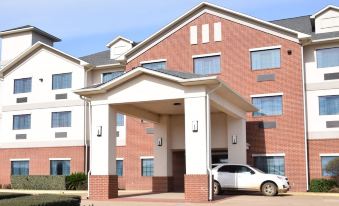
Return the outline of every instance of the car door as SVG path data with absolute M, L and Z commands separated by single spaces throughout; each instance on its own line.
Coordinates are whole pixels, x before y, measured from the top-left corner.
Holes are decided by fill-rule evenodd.
M 221 166 L 218 170 L 218 180 L 222 188 L 235 188 L 236 184 L 235 183 L 235 166 L 233 165 L 223 165 L 225 166 Z
M 238 165 L 240 166 L 236 166 L 236 171 L 235 175 L 236 179 L 236 187 L 237 189 L 250 190 L 254 190 L 259 188 L 258 183 L 259 181 L 255 174 L 255 173 L 253 170 L 246 166 L 242 166 Z

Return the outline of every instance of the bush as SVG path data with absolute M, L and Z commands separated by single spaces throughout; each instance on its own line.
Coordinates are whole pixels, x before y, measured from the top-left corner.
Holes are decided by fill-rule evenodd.
M 0 193 L 0 200 L 7 199 L 15 198 L 25 196 L 29 196 L 29 194 L 15 193 Z
M 313 179 L 312 181 L 311 179 L 310 191 L 313 192 L 328 192 L 332 189 L 336 187 L 336 182 L 335 180 L 327 179 Z
M 64 176 L 41 176 L 35 175 L 37 176 L 11 176 L 11 180 L 12 188 L 15 189 L 22 189 L 41 190 L 65 190 L 66 188 L 66 177 Z
M 0 206 L 52 206 L 80 206 L 80 197 L 76 196 L 53 195 L 49 195 L 45 194 L 43 195 L 36 195 L 20 197 L 11 199 L 1 200 L 0 202 Z
M 72 173 L 71 175 L 66 177 L 66 189 L 69 190 L 86 190 L 87 188 L 87 175 L 84 173 Z

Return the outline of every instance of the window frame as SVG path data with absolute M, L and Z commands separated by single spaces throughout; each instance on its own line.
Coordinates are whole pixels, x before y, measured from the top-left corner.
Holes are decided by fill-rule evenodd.
M 221 74 L 222 70 L 221 63 L 222 65 L 221 56 L 221 52 L 216 52 L 218 53 L 212 53 L 196 55 L 192 55 L 192 59 L 193 71 L 194 74 L 203 75 L 216 75 Z M 201 73 L 196 73 L 195 64 L 195 60 L 198 59 L 206 58 L 210 58 L 211 57 L 219 57 L 219 72 L 209 73 L 199 74 Z
M 318 67 L 318 62 L 319 64 L 318 57 L 317 55 L 319 50 L 333 49 L 337 49 L 335 48 L 339 49 L 339 46 L 335 46 L 333 47 L 326 47 L 318 48 L 314 50 L 314 57 L 316 65 L 316 69 L 325 69 L 334 68 L 338 68 L 339 66 L 339 65 L 335 66 L 325 67 Z
M 141 176 L 144 177 L 153 177 L 154 175 L 154 157 L 140 157 L 141 161 Z M 153 167 L 151 172 L 152 174 L 150 175 L 145 175 L 144 176 L 144 171 L 143 162 L 146 161 L 150 161 L 150 160 L 152 161 L 152 165 Z M 150 172 L 148 171 L 146 171 L 146 173 L 147 174 L 147 172 Z
M 124 176 L 124 159 L 122 158 L 116 158 L 116 174 L 119 178 L 120 177 Z M 118 161 L 119 161 L 123 162 L 121 164 L 121 169 L 119 168 L 118 167 Z M 121 176 L 120 173 L 120 169 L 121 171 Z
M 113 80 L 113 79 L 117 78 L 122 75 L 123 75 L 124 71 L 122 69 L 121 71 L 117 71 L 105 72 L 101 73 L 101 83 L 106 83 Z M 119 73 L 117 72 L 122 73 L 118 75 L 114 78 L 110 80 L 106 81 L 104 81 L 104 76 L 108 74 L 117 73 Z
M 72 72 L 64 72 L 66 73 L 62 73 L 52 74 L 52 88 L 53 92 L 55 90 L 70 89 L 72 88 L 73 80 L 73 76 Z M 57 76 L 63 75 L 67 75 L 68 73 L 70 76 L 70 87 L 55 88 L 53 87 L 54 85 L 54 77 Z
M 277 93 L 273 93 L 263 94 L 250 95 L 251 99 L 251 103 L 255 106 L 253 103 L 253 99 L 256 98 L 274 97 L 279 97 L 280 95 L 281 99 L 281 114 L 265 115 L 255 115 L 256 112 L 252 112 L 252 116 L 253 118 L 262 117 L 269 117 L 280 116 L 284 115 L 284 94 L 281 92 Z M 258 110 L 257 112 L 259 112 Z
M 337 114 L 321 114 L 321 110 L 320 99 L 323 97 L 330 97 L 337 96 L 339 99 L 339 94 L 337 95 L 326 95 L 318 96 L 318 106 L 319 114 L 318 112 L 319 116 L 330 116 L 339 115 L 339 113 Z
M 283 170 L 282 174 L 277 174 L 275 175 L 280 175 L 285 176 L 286 174 L 286 161 L 285 154 L 283 153 L 277 153 L 275 154 L 252 154 L 253 162 L 254 167 L 262 171 L 267 172 L 264 169 L 260 168 L 257 167 L 256 162 L 257 162 L 256 158 L 271 158 L 278 157 L 283 158 L 284 164 L 283 169 L 284 167 L 284 172 Z
M 335 158 L 339 158 L 339 153 L 324 153 L 326 154 L 321 154 L 319 155 L 320 157 L 321 173 L 322 176 L 325 177 L 333 177 L 330 175 L 324 175 L 325 173 L 324 174 L 323 161 L 322 163 L 324 157 L 325 158 L 331 157 Z
M 15 79 L 13 81 L 13 93 L 14 95 L 18 94 L 22 94 L 31 93 L 32 91 L 32 77 L 27 77 L 23 78 Z M 30 80 L 30 86 L 29 91 L 20 92 L 16 92 L 16 81 L 20 81 L 21 80 Z
M 68 128 L 72 127 L 72 111 L 54 111 L 56 112 L 51 112 L 51 128 Z M 53 121 L 53 114 L 57 114 L 58 113 L 68 113 L 70 114 L 69 125 L 70 126 L 54 126 Z
M 13 115 L 12 122 L 12 130 L 27 130 L 31 129 L 32 120 L 31 115 L 32 114 L 16 114 L 18 115 Z M 25 116 L 29 116 L 29 127 L 27 128 L 20 128 L 16 129 L 15 126 L 15 117 L 20 117 L 21 115 L 21 117 Z
M 151 68 L 144 67 L 144 64 L 148 64 L 159 63 L 164 63 L 164 68 L 161 68 L 165 70 L 167 67 L 167 59 L 157 59 L 155 60 L 142 61 L 139 63 L 141 67 L 148 69 L 149 69 Z M 152 70 L 157 70 L 159 69 L 150 69 Z
M 257 48 L 253 48 L 249 49 L 249 53 L 250 65 L 251 71 L 257 71 L 268 70 L 277 69 L 281 69 L 282 61 L 282 54 L 281 50 L 282 46 L 280 45 L 278 45 L 276 46 L 263 47 Z M 278 50 L 279 48 L 279 59 L 280 57 L 279 67 L 264 68 L 258 69 L 254 69 L 253 66 L 252 52 L 268 51 L 271 50 Z
M 30 159 L 10 159 L 11 165 L 11 176 L 29 176 L 30 174 Z M 15 162 L 27 162 L 28 164 L 27 170 L 27 174 L 23 175 L 22 174 L 16 175 L 13 174 L 13 163 Z
M 49 158 L 50 168 L 50 175 L 53 176 L 67 176 L 71 174 L 71 158 Z M 52 162 L 55 162 L 53 161 L 64 162 L 69 162 L 69 174 L 57 174 L 57 172 L 56 170 L 56 174 L 52 174 Z M 64 167 L 64 163 L 63 162 L 62 166 L 63 168 Z M 64 170 L 62 167 L 63 172 Z

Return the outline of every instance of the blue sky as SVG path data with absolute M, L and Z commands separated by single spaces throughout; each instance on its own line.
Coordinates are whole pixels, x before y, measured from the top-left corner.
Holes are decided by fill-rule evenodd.
M 105 45 L 119 34 L 137 42 L 146 38 L 202 1 L 196 0 L 170 0 L 166 1 L 158 0 L 55 0 L 1 0 L 0 25 L 0 30 L 3 30 L 15 27 L 29 24 L 40 28 L 62 39 L 62 42 L 55 44 L 55 47 L 67 53 L 77 56 L 81 56 L 106 49 Z M 210 0 L 209 2 L 249 15 L 265 20 L 271 20 L 312 14 L 329 4 L 335 5 L 339 6 L 339 0 Z

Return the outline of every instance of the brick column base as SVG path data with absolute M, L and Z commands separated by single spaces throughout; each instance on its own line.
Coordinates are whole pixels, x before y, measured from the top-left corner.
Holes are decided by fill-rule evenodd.
M 113 198 L 117 198 L 118 196 L 118 176 L 116 175 L 90 175 L 89 180 L 89 198 L 95 200 L 107 200 Z
M 152 192 L 157 193 L 161 193 L 173 191 L 173 177 L 163 176 L 161 177 L 155 176 L 153 177 L 152 178 Z
M 185 200 L 193 202 L 207 202 L 208 200 L 208 196 L 209 192 L 208 187 L 209 189 L 208 178 L 210 176 L 206 175 L 185 175 L 184 180 L 185 184 Z

